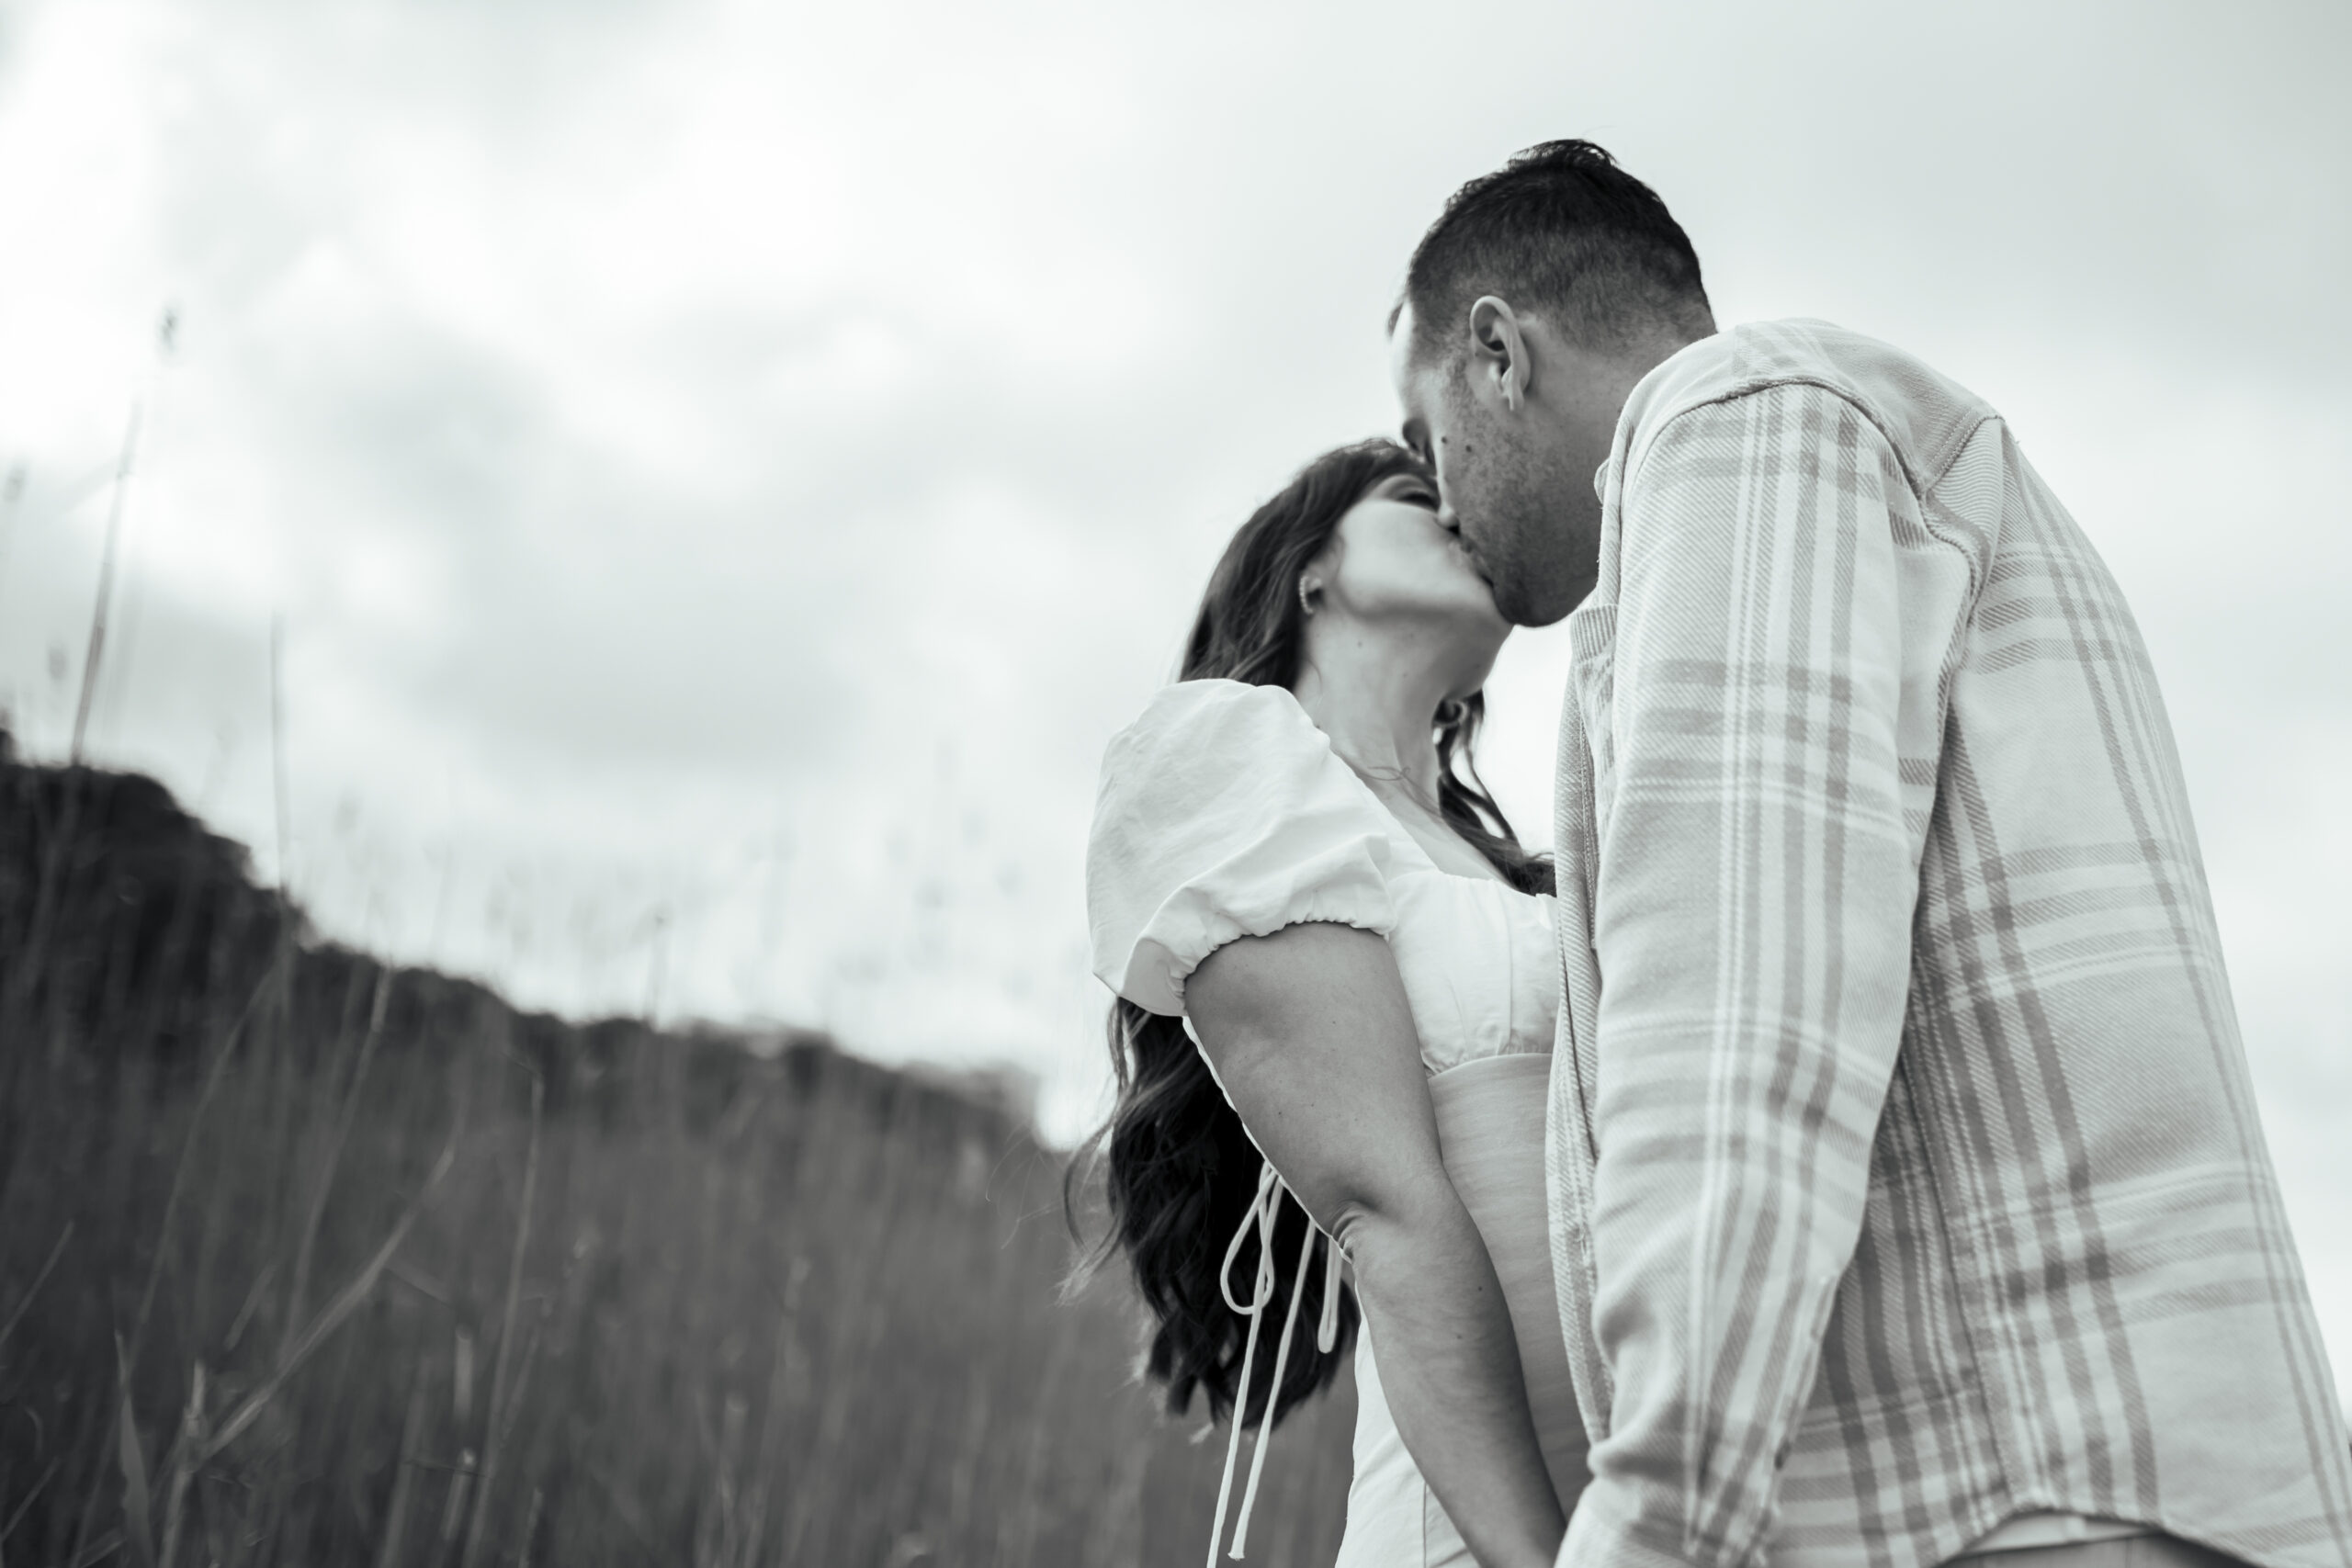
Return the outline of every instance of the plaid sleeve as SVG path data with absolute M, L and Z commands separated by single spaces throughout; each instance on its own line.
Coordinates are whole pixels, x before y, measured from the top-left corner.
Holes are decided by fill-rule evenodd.
M 1843 398 L 1810 385 L 1781 385 L 1693 409 L 1667 423 L 1624 479 L 1612 667 L 1588 679 L 1597 781 L 1594 946 L 1600 965 L 1591 1234 L 1597 1282 L 1592 1321 L 1614 1388 L 1610 1421 L 1559 1559 L 1566 1565 L 1760 1562 L 1774 1522 L 1777 1472 L 1814 1381 L 1834 1293 L 1858 1240 L 1875 1126 L 1899 1045 L 1917 874 L 1901 813 L 1896 739 L 1904 645 L 1895 529 L 1900 468 L 1877 429 Z

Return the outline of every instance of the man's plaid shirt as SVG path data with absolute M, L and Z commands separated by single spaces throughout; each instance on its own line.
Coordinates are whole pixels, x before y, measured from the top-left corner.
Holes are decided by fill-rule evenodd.
M 2115 582 L 1991 408 L 1911 358 L 1823 322 L 1736 329 L 1678 353 L 1634 389 L 1605 468 L 1599 585 L 1570 620 L 1575 665 L 1561 739 L 1556 807 L 1564 1008 L 1549 1118 L 1555 1271 L 1594 1469 L 1560 1555 L 1563 1564 L 1907 1568 L 1945 1559 L 2015 1512 L 2042 1507 L 2146 1523 L 2266 1565 L 2340 1568 L 2352 1559 L 2352 1465 L 2334 1386 L 2257 1122 L 2182 778 L 2149 661 Z

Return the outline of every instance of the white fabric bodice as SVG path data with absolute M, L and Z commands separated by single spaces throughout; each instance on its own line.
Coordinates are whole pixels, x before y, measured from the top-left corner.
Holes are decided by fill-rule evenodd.
M 1218 945 L 1306 920 L 1335 920 L 1376 931 L 1390 942 L 1430 1073 L 1492 1055 L 1551 1052 L 1559 997 L 1547 895 L 1526 895 L 1496 879 L 1444 872 L 1342 760 L 1287 689 L 1206 679 L 1166 686 L 1107 750 L 1088 863 L 1094 972 L 1116 992 L 1154 1012 L 1182 1014 L 1183 981 Z
M 1287 689 L 1210 679 L 1167 686 L 1107 749 L 1088 858 L 1089 907 L 1094 972 L 1117 993 L 1156 1013 L 1182 1014 L 1183 981 L 1218 945 L 1307 920 L 1334 920 L 1379 932 L 1390 942 L 1421 1045 L 1449 1174 L 1485 1238 L 1506 1292 L 1545 1458 L 1566 1503 L 1583 1483 L 1585 1449 L 1554 1303 L 1543 1168 L 1544 1102 L 1559 996 L 1549 897 L 1443 870 L 1346 764 Z M 1348 1526 L 1339 1568 L 1436 1568 L 1470 1560 L 1403 1446 L 1384 1399 L 1368 1330 L 1356 1353 L 1359 1409 Z
M 1496 879 L 1451 874 L 1437 866 L 1400 824 L 1392 830 L 1399 853 L 1388 877 L 1396 920 L 1388 933 L 1420 1041 L 1424 1065 L 1432 1075 L 1483 1058 L 1509 1055 L 1549 1055 L 1554 1045 L 1558 995 L 1549 895 L 1523 893 Z

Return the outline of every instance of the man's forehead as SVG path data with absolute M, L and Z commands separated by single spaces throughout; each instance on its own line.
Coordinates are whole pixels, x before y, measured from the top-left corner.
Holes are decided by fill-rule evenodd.
M 1408 298 L 1399 301 L 1393 310 L 1388 323 L 1389 343 L 1393 353 L 1397 344 L 1409 344 L 1413 333 L 1415 318 L 1412 305 Z
M 1399 305 L 1391 321 L 1388 346 L 1388 365 L 1393 384 L 1401 400 L 1409 400 L 1415 368 L 1413 348 L 1415 334 L 1412 307 L 1408 299 Z

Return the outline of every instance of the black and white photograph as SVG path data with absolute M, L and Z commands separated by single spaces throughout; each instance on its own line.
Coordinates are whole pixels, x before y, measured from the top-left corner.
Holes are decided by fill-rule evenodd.
M 0 0 L 0 1568 L 2352 1568 L 2352 10 L 2320 0 L 1389 5 L 741 0 Z

